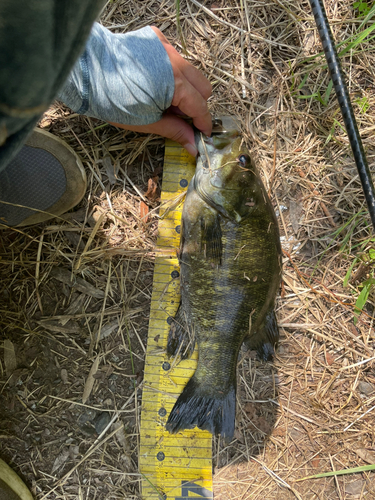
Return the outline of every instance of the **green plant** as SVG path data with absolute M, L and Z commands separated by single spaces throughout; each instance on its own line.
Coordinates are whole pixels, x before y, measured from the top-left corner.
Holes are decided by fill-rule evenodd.
M 344 287 L 348 285 L 350 278 L 354 281 L 360 281 L 358 288 L 360 291 L 358 298 L 356 300 L 354 308 L 354 324 L 356 324 L 368 300 L 370 295 L 375 288 L 375 237 L 367 240 L 361 245 L 359 256 L 355 258 L 348 270 L 343 282 Z M 356 264 L 360 264 L 356 273 L 353 277 L 352 275 L 353 270 Z
M 367 97 L 363 97 L 361 98 L 357 98 L 355 101 L 358 105 L 362 114 L 365 114 L 369 108 L 369 102 Z
M 363 21 L 359 27 L 359 29 L 371 19 L 375 14 L 375 4 L 374 4 L 368 13 Z
M 354 305 L 353 318 L 354 324 L 356 324 L 361 313 L 369 298 L 370 297 L 375 298 L 375 238 L 371 237 L 354 244 L 351 241 L 356 231 L 363 221 L 363 216 L 367 212 L 363 210 L 356 213 L 347 221 L 330 235 L 331 243 L 320 255 L 317 263 L 311 276 L 313 275 L 325 253 L 337 245 L 340 235 L 344 237 L 343 238 L 337 253 L 349 255 L 355 252 L 357 253 L 346 274 L 343 281 L 343 286 L 348 287 L 350 280 L 354 284 L 358 281 L 357 290 L 353 287 L 350 292 L 355 296 L 359 293 Z M 354 268 L 359 264 L 357 271 L 353 273 Z M 369 229 L 368 225 L 363 229 Z
M 334 118 L 333 120 L 333 124 L 329 133 L 329 135 L 328 135 L 324 145 L 327 145 L 330 141 L 332 139 L 336 140 L 334 136 L 335 130 L 335 126 L 338 125 L 344 132 L 345 134 L 345 130 L 343 126 Z
M 295 83 L 295 78 L 293 73 L 292 78 L 292 84 L 291 91 L 292 95 L 297 97 L 297 99 L 305 100 L 308 99 L 314 99 L 319 102 L 324 106 L 327 106 L 331 92 L 332 92 L 333 84 L 332 80 L 329 81 L 327 88 L 323 97 L 319 90 L 311 95 L 299 95 L 299 91 L 303 88 L 309 76 L 309 73 L 304 76 L 304 77 L 298 86 L 294 91 Z
M 370 13 L 371 9 L 371 8 L 366 1 L 360 0 L 353 3 L 353 8 L 358 10 L 359 17 L 363 15 L 366 16 Z
M 349 36 L 347 39 L 340 42 L 336 44 L 336 49 L 340 58 L 342 58 L 346 53 L 351 52 L 354 54 L 357 49 L 358 51 L 359 45 L 363 42 L 369 43 L 368 50 L 372 50 L 373 46 L 369 44 L 375 37 L 372 33 L 375 29 L 375 23 L 371 24 L 369 27 L 362 31 L 359 31 L 362 27 L 375 13 L 375 4 L 371 9 L 362 23 L 358 29 L 358 31 Z M 310 56 L 300 62 L 301 66 L 303 64 L 312 62 L 317 59 L 323 58 L 324 52 L 322 51 L 317 54 Z M 310 71 L 314 70 L 319 67 L 326 69 L 327 65 L 319 63 L 319 62 L 305 68 L 306 71 Z M 341 47 L 346 45 L 342 50 Z
M 296 480 L 296 482 L 303 481 L 307 479 L 321 478 L 325 477 L 329 477 L 342 475 L 359 473 L 363 473 L 363 472 L 375 470 L 375 464 L 371 464 L 371 465 L 362 466 L 358 467 L 345 469 L 337 471 L 331 471 L 326 473 L 318 474 L 311 476 L 304 477 Z

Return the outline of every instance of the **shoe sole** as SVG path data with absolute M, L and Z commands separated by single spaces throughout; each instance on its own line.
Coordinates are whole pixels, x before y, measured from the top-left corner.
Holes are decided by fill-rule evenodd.
M 64 169 L 66 178 L 66 189 L 64 193 L 57 202 L 43 211 L 39 211 L 33 214 L 17 225 L 16 227 L 23 227 L 41 223 L 63 214 L 78 204 L 82 199 L 85 194 L 87 185 L 87 180 L 85 171 L 82 162 L 76 153 L 66 142 L 50 133 L 38 128 L 36 128 L 26 142 L 27 146 L 46 150 L 56 158 Z

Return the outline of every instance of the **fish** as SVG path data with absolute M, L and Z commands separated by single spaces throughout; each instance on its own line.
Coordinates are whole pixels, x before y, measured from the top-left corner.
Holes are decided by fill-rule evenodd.
M 182 360 L 190 357 L 197 341 L 198 347 L 198 359 L 197 368 L 178 398 L 167 420 L 166 429 L 172 434 L 197 427 L 223 437 L 227 443 L 233 438 L 235 427 L 236 395 L 236 369 L 239 352 L 243 342 L 249 349 L 256 350 L 259 358 L 266 361 L 272 359 L 279 334 L 274 308 L 276 296 L 280 285 L 282 260 L 278 225 L 274 210 L 258 171 L 237 129 L 233 128 L 208 137 L 196 130 L 195 140 L 198 151 L 196 170 L 188 188 L 182 212 L 179 255 L 181 301 L 169 331 L 167 353 L 169 357 L 180 356 Z

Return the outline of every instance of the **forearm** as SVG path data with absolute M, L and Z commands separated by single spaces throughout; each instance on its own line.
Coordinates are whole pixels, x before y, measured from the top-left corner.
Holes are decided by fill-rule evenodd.
M 59 93 L 58 98 L 76 112 L 107 121 L 130 125 L 145 125 L 153 123 L 161 119 L 163 113 L 171 104 L 174 92 L 174 77 L 170 60 L 165 49 L 152 29 L 148 27 L 124 34 L 114 34 L 96 22 L 93 27 L 84 52 L 75 65 L 65 85 Z

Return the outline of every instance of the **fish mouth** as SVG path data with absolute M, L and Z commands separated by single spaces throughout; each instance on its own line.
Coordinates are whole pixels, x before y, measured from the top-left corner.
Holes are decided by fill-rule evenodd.
M 227 147 L 232 143 L 235 138 L 239 136 L 239 133 L 236 131 L 227 132 L 223 133 L 218 133 L 210 137 L 206 136 L 200 131 L 196 130 L 194 134 L 195 139 L 195 143 L 199 153 L 207 156 L 215 152 L 220 151 Z
M 235 131 L 240 133 L 240 128 L 239 124 L 235 118 L 231 116 L 217 116 L 212 121 L 212 135 L 216 135 L 228 133 L 232 134 Z

